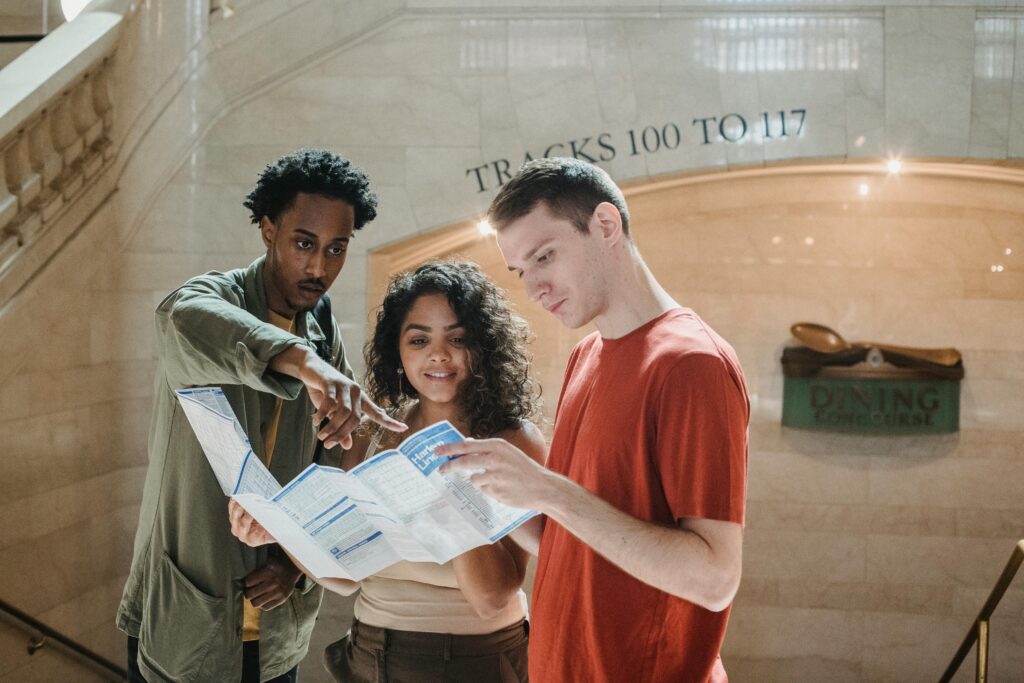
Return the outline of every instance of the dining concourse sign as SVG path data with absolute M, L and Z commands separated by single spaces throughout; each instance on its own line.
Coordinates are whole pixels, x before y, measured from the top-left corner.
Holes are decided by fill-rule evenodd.
M 787 347 L 783 352 L 784 393 L 782 422 L 784 426 L 814 430 L 882 434 L 938 434 L 959 431 L 960 385 L 964 370 L 958 353 L 947 358 L 936 357 L 935 352 L 952 350 L 915 349 L 908 347 L 882 347 L 888 349 L 899 348 L 900 352 L 889 350 L 883 352 L 875 345 L 864 343 L 839 350 L 821 351 L 802 345 Z

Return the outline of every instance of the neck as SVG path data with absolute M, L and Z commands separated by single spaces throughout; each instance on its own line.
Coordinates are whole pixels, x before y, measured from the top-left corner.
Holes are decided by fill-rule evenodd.
M 454 403 L 437 403 L 421 398 L 413 407 L 409 413 L 406 420 L 410 427 L 409 433 L 440 421 L 447 420 L 465 434 L 468 424 Z
M 608 304 L 604 311 L 594 319 L 594 323 L 602 337 L 609 339 L 619 338 L 638 328 L 667 311 L 679 305 L 658 282 L 648 268 L 637 250 L 632 245 L 626 244 L 621 252 L 615 254 L 612 259 L 611 276 L 608 280 Z
M 269 266 L 269 254 L 264 263 L 262 271 L 262 282 L 267 303 L 268 308 L 275 313 L 281 316 L 289 319 L 293 319 L 297 312 L 288 303 L 284 296 L 282 296 L 276 287 L 271 276 L 271 269 Z

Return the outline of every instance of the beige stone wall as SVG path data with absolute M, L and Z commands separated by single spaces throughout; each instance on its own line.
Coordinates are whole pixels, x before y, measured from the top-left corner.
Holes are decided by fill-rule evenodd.
M 125 648 L 123 635 L 114 627 L 114 615 L 127 574 L 143 482 L 154 363 L 152 310 L 167 286 L 141 258 L 122 262 L 125 196 L 139 201 L 138 172 L 119 180 L 139 138 L 159 113 L 160 94 L 177 89 L 176 70 L 200 36 L 193 17 L 172 14 L 172 8 L 146 8 L 126 19 L 114 63 L 113 89 L 118 158 L 92 181 L 92 188 L 48 230 L 72 235 L 66 244 L 48 258 L 41 254 L 45 266 L 0 308 L 0 531 L 0 597 L 122 666 Z M 14 622 L 0 616 L 0 681 L 109 681 L 109 677 L 52 642 L 30 657 L 25 648 L 30 634 Z M 159 171 L 158 159 L 150 158 L 149 172 Z M 122 194 L 107 195 L 119 184 Z
M 153 368 L 149 343 L 151 295 L 117 289 L 105 255 L 116 246 L 103 237 L 112 218 L 109 207 L 100 211 L 32 286 L 39 289 L 31 304 L 6 311 L 0 331 L 4 349 L 0 390 L 0 440 L 4 470 L 0 482 L 0 571 L 3 599 L 109 657 L 122 661 L 123 641 L 113 627 L 113 614 L 125 577 L 144 473 L 145 442 Z M 0 626 L 0 681 L 105 680 L 52 644 L 30 658 L 26 652 L 27 633 L 4 622 Z

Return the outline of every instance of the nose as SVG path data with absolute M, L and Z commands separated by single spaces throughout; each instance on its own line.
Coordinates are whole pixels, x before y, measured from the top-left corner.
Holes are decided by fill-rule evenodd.
M 431 344 L 429 351 L 429 361 L 442 362 L 450 360 L 450 354 L 446 344 L 442 342 L 436 342 Z
M 528 298 L 532 301 L 540 301 L 541 297 L 548 292 L 549 288 L 546 282 L 535 276 L 526 275 L 526 287 Z
M 321 279 L 326 275 L 326 259 L 324 255 L 321 251 L 315 250 L 310 256 L 306 264 L 306 269 L 309 276 L 314 278 Z

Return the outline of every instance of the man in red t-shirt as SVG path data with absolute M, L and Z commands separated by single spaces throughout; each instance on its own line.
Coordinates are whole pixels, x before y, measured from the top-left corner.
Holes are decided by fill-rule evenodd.
M 733 349 L 692 311 L 677 304 L 651 275 L 630 237 L 628 209 L 621 191 L 601 168 L 573 159 L 541 159 L 528 164 L 498 192 L 489 213 L 506 264 L 522 278 L 529 295 L 573 330 L 593 321 L 597 329 L 572 351 L 558 405 L 549 458 L 544 468 L 502 439 L 474 440 L 437 449 L 438 455 L 463 455 L 445 465 L 446 471 L 484 470 L 471 476 L 478 488 L 506 503 L 544 513 L 512 533 L 515 541 L 538 556 L 529 651 L 530 679 L 538 683 L 568 682 L 727 681 L 718 655 L 741 572 L 749 403 L 742 372 Z

